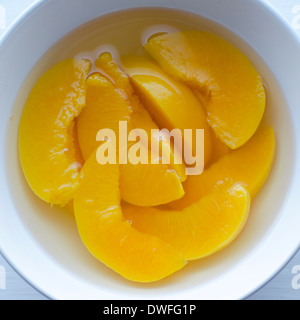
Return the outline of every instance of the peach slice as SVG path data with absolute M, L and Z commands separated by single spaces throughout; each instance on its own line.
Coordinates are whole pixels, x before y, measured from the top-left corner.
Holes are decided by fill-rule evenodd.
M 130 77 L 134 88 L 151 116 L 161 129 L 165 128 L 170 131 L 174 129 L 180 129 L 183 135 L 185 129 L 204 129 L 205 164 L 209 162 L 211 156 L 212 148 L 210 127 L 207 122 L 205 113 L 200 103 L 193 93 L 191 89 L 185 85 L 173 79 L 166 74 L 154 63 L 150 60 L 141 56 L 126 56 L 121 58 L 122 65 L 126 72 Z M 185 141 L 185 147 L 188 143 L 191 150 L 193 146 L 190 141 Z
M 252 137 L 259 125 L 265 110 L 266 98 L 264 87 L 260 76 L 246 56 L 233 46 L 224 40 L 213 34 L 201 31 L 185 31 L 176 33 L 159 35 L 151 38 L 144 47 L 166 72 L 177 79 L 183 81 L 193 89 L 203 104 L 206 110 L 208 122 L 219 138 L 231 149 L 236 149 L 242 146 Z
M 122 214 L 122 209 L 120 204 L 121 200 L 119 189 L 119 165 L 99 165 L 96 160 L 96 156 L 94 152 L 83 166 L 83 180 L 79 190 L 74 199 L 74 209 L 76 221 L 81 238 L 88 250 L 98 259 L 123 277 L 132 281 L 143 282 L 152 282 L 164 278 L 181 269 L 186 263 L 181 254 L 174 249 L 167 243 L 154 236 L 144 234 L 133 228 L 129 222 L 125 220 Z
M 252 200 L 255 197 L 266 181 L 273 164 L 276 146 L 273 128 L 268 126 L 262 126 L 248 142 L 244 146 L 237 150 L 235 150 L 221 158 L 199 176 L 190 176 L 184 184 L 185 196 L 169 205 L 173 208 L 185 208 L 199 199 L 212 191 L 216 184 L 220 184 L 229 181 L 239 182 L 246 186 L 250 194 Z
M 119 125 L 120 121 L 128 123 L 128 132 L 133 126 L 131 119 L 134 117 L 139 118 L 134 114 L 137 112 L 123 90 L 117 87 L 105 76 L 98 73 L 94 73 L 87 79 L 87 102 L 86 106 L 78 118 L 78 137 L 81 149 L 86 160 L 101 144 L 96 139 L 98 131 L 102 129 L 112 129 L 118 138 L 119 132 Z M 160 163 L 152 165 L 150 159 L 147 164 L 131 164 L 129 160 L 127 164 L 121 164 L 120 169 L 120 186 L 122 199 L 130 203 L 141 206 L 152 206 L 165 204 L 180 198 L 184 195 L 183 187 L 180 178 L 177 173 L 167 165 Z M 140 128 L 144 128 L 143 115 L 139 122 L 133 122 Z M 128 149 L 132 146 L 128 142 Z M 143 110 L 141 105 L 139 108 Z
M 46 72 L 37 82 L 31 92 L 24 109 L 21 120 L 19 130 L 19 147 L 20 159 L 23 170 L 28 183 L 35 194 L 43 200 L 51 204 L 64 205 L 72 198 L 80 182 L 80 171 L 83 163 L 78 145 L 75 128 L 75 120 L 81 111 L 85 104 L 86 77 L 90 68 L 90 62 L 83 60 L 75 60 L 69 59 L 59 63 Z
M 107 77 L 98 73 L 94 73 L 87 78 L 86 102 L 86 106 L 82 111 L 78 119 L 77 127 L 79 144 L 84 158 L 86 161 L 92 153 L 100 144 L 96 139 L 98 131 L 102 129 L 110 129 L 114 131 L 118 137 L 119 133 L 119 121 L 127 121 L 130 119 L 132 112 L 132 107 Z
M 157 237 L 170 244 L 183 255 L 184 258 L 188 260 L 200 259 L 210 255 L 222 249 L 231 243 L 240 233 L 246 223 L 250 206 L 250 197 L 248 191 L 242 186 L 238 184 L 228 187 L 227 183 L 223 188 L 219 187 L 214 189 L 210 194 L 181 211 L 173 210 L 164 210 L 156 208 L 140 208 L 128 205 L 123 208 L 124 217 L 132 222 L 132 226 L 141 232 Z
M 166 155 L 171 157 L 170 169 L 175 171 L 182 181 L 186 181 L 186 167 L 182 164 L 177 164 L 175 160 L 182 155 L 177 152 L 170 143 L 167 135 L 162 135 L 163 139 L 161 141 L 158 136 L 152 132 L 152 129 L 159 129 L 158 125 L 153 120 L 147 111 L 144 107 L 132 86 L 132 85 L 128 76 L 116 63 L 109 52 L 103 52 L 96 61 L 96 66 L 106 75 L 108 76 L 118 89 L 122 91 L 127 98 L 131 105 L 133 110 L 130 120 L 133 128 L 140 128 L 146 131 L 151 140 L 160 140 L 161 146 L 161 154 L 157 156 L 163 157 Z

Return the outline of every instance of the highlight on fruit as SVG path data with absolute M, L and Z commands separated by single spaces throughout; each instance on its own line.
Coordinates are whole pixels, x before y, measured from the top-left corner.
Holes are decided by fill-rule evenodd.
M 251 214 L 252 202 L 265 184 L 272 170 L 276 148 L 275 130 L 266 115 L 266 93 L 259 73 L 245 55 L 225 40 L 207 31 L 180 31 L 172 33 L 159 33 L 150 37 L 146 45 L 139 44 L 139 50 L 115 60 L 109 51 L 100 52 L 97 60 L 77 59 L 63 60 L 44 73 L 34 86 L 25 104 L 19 128 L 19 154 L 24 176 L 34 195 L 54 208 L 59 205 L 72 213 L 78 230 L 78 235 L 92 256 L 120 276 L 134 282 L 152 282 L 161 280 L 176 273 L 194 260 L 205 259 L 231 244 L 243 231 Z
M 161 163 L 171 165 L 171 151 L 162 158 L 161 149 L 161 141 L 163 140 L 170 144 L 172 137 L 172 142 L 176 151 L 176 155 L 181 155 L 173 158 L 175 164 L 185 164 L 193 167 L 186 167 L 186 175 L 198 175 L 202 173 L 204 169 L 204 129 L 196 129 L 194 133 L 192 129 L 184 129 L 184 133 L 179 129 L 173 129 L 171 132 L 167 129 L 151 129 L 151 137 L 155 137 L 155 139 L 149 139 L 147 131 L 140 128 L 132 129 L 128 134 L 128 125 L 126 121 L 120 121 L 119 126 L 118 139 L 115 132 L 111 129 L 106 128 L 99 130 L 96 137 L 96 141 L 103 142 L 98 148 L 96 154 L 97 161 L 100 165 L 111 164 L 126 164 L 129 162 L 134 165 L 141 164 L 149 164 L 149 162 L 154 165 Z M 129 142 L 136 142 L 128 148 Z M 193 143 L 193 134 L 195 137 L 195 143 Z M 189 146 L 194 146 L 193 151 Z M 195 155 L 192 154 L 195 149 Z

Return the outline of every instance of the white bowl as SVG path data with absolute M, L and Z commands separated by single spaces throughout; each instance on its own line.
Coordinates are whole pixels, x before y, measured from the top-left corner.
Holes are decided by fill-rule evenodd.
M 61 1 L 39 1 L 27 10 L 6 34 L 0 44 L 0 146 L 1 150 L 0 165 L 1 187 L 0 238 L 1 252 L 15 269 L 38 290 L 50 298 L 59 299 L 243 299 L 268 281 L 285 265 L 299 247 L 300 239 L 299 224 L 300 195 L 299 151 L 300 127 L 297 123 L 300 119 L 300 88 L 300 48 L 298 39 L 285 20 L 264 1 L 244 0 L 190 0 L 186 1 L 178 0 L 167 1 L 157 0 L 65 0 Z M 123 279 L 94 259 L 87 251 L 79 238 L 74 220 L 56 209 L 52 209 L 34 197 L 25 182 L 19 165 L 17 143 L 18 125 L 24 102 L 34 82 L 50 63 L 46 58 L 40 59 L 51 46 L 73 29 L 99 16 L 115 11 L 138 7 L 166 7 L 188 11 L 205 17 L 223 26 L 235 34 L 230 39 L 234 44 L 238 36 L 244 40 L 248 55 L 263 76 L 268 94 L 268 116 L 275 129 L 277 142 L 276 160 L 270 178 L 253 205 L 250 218 L 246 228 L 239 238 L 228 248 L 209 258 L 191 263 L 183 270 L 163 281 L 151 285 L 133 284 Z M 237 41 L 235 45 L 240 46 L 241 42 Z M 223 36 L 228 37 L 227 31 Z

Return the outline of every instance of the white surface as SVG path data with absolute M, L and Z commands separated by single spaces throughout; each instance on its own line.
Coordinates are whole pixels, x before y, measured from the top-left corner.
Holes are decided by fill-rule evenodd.
M 291 271 L 299 270 L 295 266 L 300 265 L 300 251 L 285 268 L 270 282 L 263 288 L 262 288 L 248 299 L 293 299 L 300 300 L 300 290 L 294 290 L 292 284 L 294 278 L 294 285 L 300 283 L 296 277 L 298 276 Z M 37 292 L 29 285 L 17 274 L 11 269 L 0 255 L 0 266 L 4 266 L 6 273 L 5 290 L 1 289 L 1 272 L 0 275 L 0 299 L 46 299 L 42 295 Z M 300 33 L 300 1 L 277 0 L 270 0 L 270 2 L 280 10 Z M 10 24 L 16 16 L 22 12 L 25 8 L 33 2 L 32 0 L 8 0 L 6 1 L 0 0 L 0 29 L 3 24 L 3 17 L 1 8 L 5 8 L 6 14 L 6 27 Z M 2 30 L 0 30 L 0 34 L 1 35 Z

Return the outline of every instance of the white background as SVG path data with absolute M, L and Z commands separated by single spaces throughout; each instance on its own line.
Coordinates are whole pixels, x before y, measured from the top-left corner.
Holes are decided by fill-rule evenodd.
M 300 287 L 300 278 L 294 273 L 300 272 L 300 250 L 283 270 L 272 280 L 262 288 L 248 298 L 250 300 L 300 300 L 300 288 L 296 289 L 296 287 Z M 11 268 L 0 254 L 0 300 L 39 300 L 48 299 L 33 288 Z M 33 0 L 0 0 L 0 38 L 5 31 L 16 18 L 20 14 L 35 1 Z M 298 33 L 300 38 L 300 0 L 267 0 L 284 15 Z

